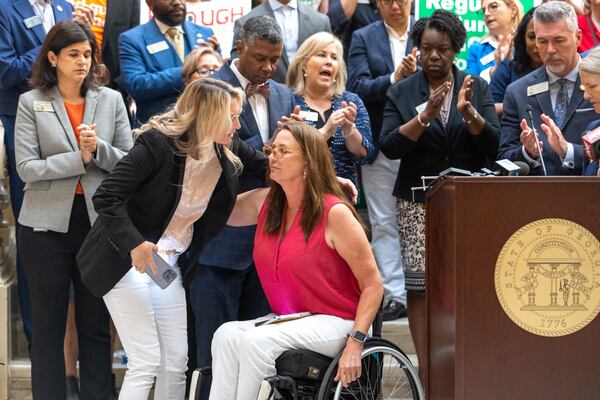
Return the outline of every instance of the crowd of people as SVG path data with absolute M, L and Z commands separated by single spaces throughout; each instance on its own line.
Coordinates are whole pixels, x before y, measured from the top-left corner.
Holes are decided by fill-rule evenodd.
M 262 378 L 275 374 L 275 358 L 287 349 L 308 349 L 332 356 L 342 351 L 337 378 L 345 385 L 360 376 L 359 355 L 378 309 L 386 320 L 408 316 L 422 373 L 426 368 L 425 192 L 415 190 L 423 176 L 435 176 L 451 166 L 476 172 L 502 158 L 527 163 L 533 175 L 600 175 L 597 159 L 581 140 L 584 133 L 600 126 L 599 1 L 547 1 L 528 11 L 516 0 L 480 0 L 480 14 L 489 33 L 468 48 L 466 72 L 454 64 L 468 34 L 457 14 L 437 9 L 429 17 L 415 20 L 413 0 L 263 0 L 236 22 L 230 59 L 221 56 L 221 41 L 210 28 L 187 21 L 184 0 L 145 0 L 154 17 L 141 25 L 139 1 L 0 0 L 0 117 L 4 128 L 12 209 L 17 219 L 17 269 L 20 306 L 31 355 L 33 399 L 116 399 L 111 361 L 116 331 L 129 359 L 119 399 L 145 400 L 154 386 L 155 399 L 184 399 L 187 369 L 213 366 L 213 389 L 202 394 L 204 399 L 256 399 Z M 371 243 L 352 203 L 358 187 L 363 189 L 369 215 Z M 310 313 L 279 324 L 264 323 L 276 315 Z M 164 285 L 158 280 L 160 267 L 173 273 Z

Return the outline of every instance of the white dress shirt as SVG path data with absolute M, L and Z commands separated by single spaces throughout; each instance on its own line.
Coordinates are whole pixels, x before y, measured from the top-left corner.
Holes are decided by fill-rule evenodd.
M 44 29 L 46 33 L 54 26 L 55 22 L 53 11 L 52 7 L 49 0 L 48 1 L 44 0 L 29 0 L 30 3 L 35 13 L 42 18 L 43 22 Z
M 390 42 L 390 46 L 394 69 L 390 77 L 390 80 L 392 84 L 396 82 L 394 75 L 394 73 L 400 64 L 406 53 L 407 44 L 408 40 L 408 33 L 409 27 L 407 24 L 407 28 L 403 35 L 400 36 L 393 28 L 388 25 L 384 23 L 388 36 Z
M 269 115 L 267 103 L 267 99 L 259 93 L 255 93 L 255 94 L 247 98 L 247 100 L 251 107 L 253 114 L 258 126 L 263 143 L 269 139 Z M 238 59 L 234 59 L 230 65 L 231 69 L 239 81 L 244 91 L 250 81 L 241 74 L 237 68 Z
M 268 0 L 270 5 L 273 10 L 275 18 L 283 33 L 285 49 L 289 63 L 291 63 L 298 49 L 299 25 L 299 21 L 297 0 L 292 0 L 287 4 L 285 5 L 276 0 Z

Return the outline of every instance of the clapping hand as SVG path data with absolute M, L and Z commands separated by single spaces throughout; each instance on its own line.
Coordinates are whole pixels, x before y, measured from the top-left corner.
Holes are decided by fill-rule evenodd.
M 196 40 L 199 46 L 196 47 L 202 47 L 202 46 L 206 47 L 210 47 L 217 51 L 220 45 L 219 41 L 215 35 L 213 35 L 209 37 L 207 41 L 200 39 Z
M 445 82 L 437 88 L 431 92 L 429 97 L 425 108 L 422 112 L 422 119 L 428 122 L 435 118 L 439 113 L 444 102 L 450 90 L 451 86 L 451 82 Z
M 347 103 L 346 101 L 342 101 L 341 106 L 342 106 L 341 110 L 343 110 L 344 118 L 341 123 L 342 131 L 344 136 L 348 136 L 351 134 L 354 127 L 354 123 L 357 115 L 357 107 L 355 103 L 351 102 Z
M 84 4 L 81 4 L 76 7 L 74 13 L 73 11 L 73 16 L 74 20 L 79 21 L 86 24 L 90 26 L 94 25 L 94 13 L 92 8 Z
M 285 116 L 285 115 L 281 117 L 280 121 L 277 122 L 277 127 L 276 132 L 277 132 L 281 129 L 283 125 L 289 122 L 304 122 L 304 121 L 300 115 L 301 111 L 301 107 L 298 105 L 296 105 L 293 110 L 289 115 L 290 116 Z
M 414 47 L 409 55 L 404 56 L 401 61 L 394 73 L 394 77 L 395 81 L 401 80 L 415 73 L 417 69 L 417 49 L 418 48 Z
M 542 122 L 541 129 L 547 137 L 549 145 L 553 150 L 561 159 L 565 159 L 568 148 L 568 143 L 565 139 L 559 127 L 555 123 L 552 118 L 542 113 L 541 118 Z
M 83 161 L 86 165 L 90 163 L 92 159 L 93 155 L 97 149 L 97 139 L 95 131 L 96 124 L 80 124 L 77 128 L 79 135 L 79 145 Z
M 471 100 L 473 95 L 473 91 L 474 81 L 471 75 L 467 75 L 464 80 L 458 95 L 457 104 L 457 110 L 465 120 L 466 115 L 472 108 Z
M 536 140 L 538 140 L 538 136 L 536 131 L 528 126 L 527 122 L 523 118 L 520 124 L 522 131 L 520 135 L 520 140 L 525 149 L 529 156 L 535 159 L 539 159 L 539 153 L 538 149 L 536 145 Z M 539 141 L 539 147 L 543 152 L 543 142 Z
M 495 62 L 496 65 L 503 61 L 512 59 L 513 41 L 513 34 L 509 34 L 505 36 L 503 35 L 499 35 L 498 40 L 499 42 L 497 48 L 494 50 Z

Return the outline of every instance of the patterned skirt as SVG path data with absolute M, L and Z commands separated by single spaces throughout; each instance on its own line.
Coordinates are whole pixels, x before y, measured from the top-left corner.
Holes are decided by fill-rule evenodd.
M 414 202 L 402 199 L 398 199 L 397 206 L 397 217 L 401 247 L 401 253 L 404 269 L 406 290 L 419 291 L 425 291 L 425 204 Z

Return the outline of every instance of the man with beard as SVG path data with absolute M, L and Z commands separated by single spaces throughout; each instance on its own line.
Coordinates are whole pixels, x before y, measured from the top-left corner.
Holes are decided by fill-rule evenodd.
M 211 366 L 211 342 L 215 331 L 225 322 L 236 320 L 249 320 L 268 314 L 270 310 L 258 278 L 253 261 L 254 237 L 256 226 L 240 227 L 235 228 L 226 226 L 224 231 L 209 241 L 203 251 L 187 288 L 190 304 L 195 316 L 197 363 L 199 368 Z M 289 89 L 271 79 L 277 69 L 283 50 L 283 36 L 276 19 L 264 15 L 249 18 L 242 27 L 236 45 L 240 57 L 233 60 L 230 65 L 226 64 L 210 78 L 218 79 L 245 90 L 247 97 L 240 116 L 239 137 L 254 148 L 260 149 L 272 136 L 280 119 L 294 112 L 294 97 Z M 242 176 L 240 180 L 240 193 L 265 185 L 264 181 Z M 199 398 L 206 399 L 208 394 L 207 390 Z
M 153 115 L 163 111 L 174 102 L 183 89 L 182 68 L 184 57 L 197 46 L 209 45 L 218 50 L 219 44 L 211 29 L 186 21 L 186 6 L 184 0 L 145 0 L 154 17 L 150 21 L 121 34 L 119 46 L 121 72 L 124 86 L 136 103 L 137 107 L 136 126 L 144 123 Z
M 584 157 L 581 137 L 587 125 L 597 117 L 591 104 L 586 100 L 580 87 L 580 79 L 578 74 L 580 58 L 577 52 L 577 48 L 581 40 L 581 32 L 578 28 L 576 12 L 571 5 L 560 1 L 552 1 L 540 5 L 536 10 L 533 17 L 537 48 L 544 65 L 508 86 L 504 100 L 504 114 L 499 152 L 498 158 L 527 162 L 531 168 L 530 174 L 543 175 L 542 161 L 544 162 L 547 175 L 581 175 Z M 550 135 L 544 134 L 541 125 L 555 123 L 561 131 Z M 532 112 L 534 126 L 530 126 L 528 110 Z M 535 131 L 543 157 L 540 156 L 536 143 Z

